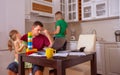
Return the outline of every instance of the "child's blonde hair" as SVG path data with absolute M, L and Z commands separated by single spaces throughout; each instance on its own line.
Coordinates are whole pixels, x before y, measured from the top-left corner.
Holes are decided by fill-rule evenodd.
M 9 38 L 8 43 L 8 48 L 11 52 L 13 48 L 13 41 L 17 40 L 16 39 L 16 34 L 20 33 L 16 30 L 11 30 L 9 33 L 10 40 Z

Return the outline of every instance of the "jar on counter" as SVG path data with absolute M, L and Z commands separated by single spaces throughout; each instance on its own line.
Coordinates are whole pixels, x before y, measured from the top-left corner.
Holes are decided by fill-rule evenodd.
M 120 30 L 116 30 L 115 32 L 115 36 L 116 42 L 120 42 Z

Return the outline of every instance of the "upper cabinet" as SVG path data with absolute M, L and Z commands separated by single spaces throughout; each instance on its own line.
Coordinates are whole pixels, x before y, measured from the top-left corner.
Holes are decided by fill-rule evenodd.
M 25 0 L 25 10 L 26 18 L 29 18 L 31 12 L 32 13 L 37 13 L 39 15 L 49 17 L 53 17 L 53 4 L 52 0 Z
M 109 2 L 108 1 L 109 5 L 109 16 L 113 17 L 114 16 L 118 16 L 119 14 L 119 2 L 120 0 L 108 0 Z
M 30 18 L 30 14 L 32 13 L 36 13 L 41 16 L 50 17 L 54 17 L 54 15 L 57 11 L 61 11 L 63 14 L 64 19 L 68 22 L 74 22 L 84 20 L 91 20 L 100 19 L 119 16 L 119 0 L 25 0 L 25 16 L 28 20 Z
M 108 17 L 108 12 L 107 5 L 107 1 L 105 0 L 82 0 L 82 20 L 88 20 L 95 19 Z
M 82 4 L 87 4 L 92 3 L 93 0 L 82 0 Z
M 119 1 L 120 0 L 82 0 L 82 20 L 91 20 L 95 19 L 106 18 L 118 16 L 119 13 L 117 7 L 118 9 L 119 3 L 118 5 Z
M 81 19 L 81 0 L 65 0 L 67 1 L 66 4 L 66 11 L 67 9 L 66 13 L 67 11 L 66 18 L 69 23 L 70 22 L 74 22 L 72 21 L 76 22 L 74 21 L 80 21 Z

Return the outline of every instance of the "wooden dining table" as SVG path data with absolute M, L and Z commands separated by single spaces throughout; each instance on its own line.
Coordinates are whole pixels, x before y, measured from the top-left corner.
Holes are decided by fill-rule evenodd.
M 50 59 L 47 59 L 44 55 L 43 57 L 35 56 L 29 56 L 25 54 L 19 54 L 19 70 L 18 75 L 25 75 L 24 61 L 25 62 L 30 62 L 30 63 L 46 67 L 50 67 L 56 69 L 57 71 L 57 75 L 66 75 L 65 70 L 67 68 L 80 64 L 85 62 L 90 61 L 91 73 L 91 75 L 97 75 L 97 71 L 96 68 L 97 70 L 96 65 L 96 52 L 91 52 L 93 53 L 86 53 L 86 55 L 82 56 L 74 56 L 76 55 L 73 56 L 69 55 L 66 57 L 64 57 L 56 56 Z

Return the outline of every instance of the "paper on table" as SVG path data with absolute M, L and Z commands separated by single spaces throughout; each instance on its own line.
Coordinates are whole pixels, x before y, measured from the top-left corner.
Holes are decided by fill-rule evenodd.
M 67 57 L 68 53 L 55 53 L 54 56 L 66 57 Z
M 38 56 L 41 57 L 46 55 L 38 55 L 38 53 L 33 53 L 28 56 Z
M 83 52 L 69 52 L 69 55 L 80 56 L 84 56 L 87 55 Z
M 68 53 L 55 53 L 54 56 L 67 57 Z M 38 55 L 38 53 L 33 53 L 28 56 L 37 56 L 42 57 L 46 55 Z

